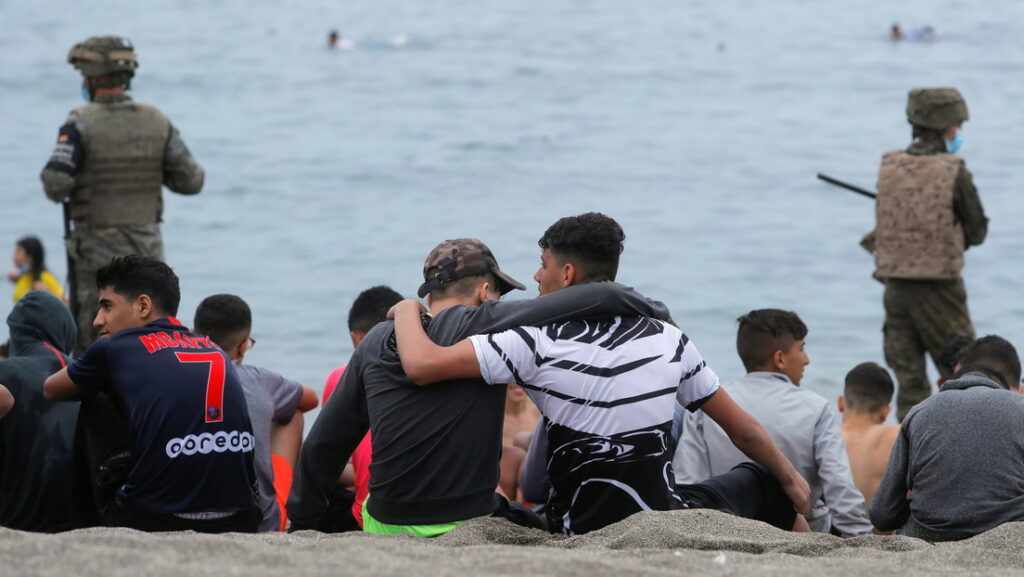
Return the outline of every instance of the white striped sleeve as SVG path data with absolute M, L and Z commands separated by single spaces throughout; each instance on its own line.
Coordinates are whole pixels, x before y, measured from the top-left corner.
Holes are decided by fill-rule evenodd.
M 681 361 L 681 376 L 677 391 L 677 402 L 691 412 L 698 410 L 702 405 L 716 393 L 719 387 L 719 380 L 716 373 L 707 365 L 694 344 L 691 340 L 685 344 Z
M 535 364 L 533 360 L 535 348 L 530 344 L 536 342 L 534 336 L 530 334 L 534 329 L 521 327 L 503 332 L 489 335 L 477 335 L 470 337 L 480 368 L 481 377 L 489 384 L 521 383 L 528 382 L 528 376 L 524 376 L 524 371 L 532 374 Z

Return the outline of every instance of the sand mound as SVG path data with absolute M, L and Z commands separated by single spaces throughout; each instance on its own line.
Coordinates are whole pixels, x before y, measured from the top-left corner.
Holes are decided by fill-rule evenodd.
M 645 512 L 585 536 L 566 538 L 518 527 L 497 519 L 476 519 L 437 539 L 425 540 L 409 536 L 381 537 L 355 533 L 336 535 L 313 533 L 209 536 L 190 533 L 149 534 L 123 529 L 88 529 L 57 535 L 40 535 L 0 529 L 0 574 L 16 576 L 180 576 L 198 577 L 315 575 L 404 576 L 486 575 L 583 577 L 644 575 L 701 576 L 732 575 L 862 577 L 937 575 L 1024 575 L 1024 524 L 1009 524 L 964 542 L 932 545 L 912 538 L 871 536 L 844 540 L 828 535 L 793 535 L 759 523 L 709 511 Z

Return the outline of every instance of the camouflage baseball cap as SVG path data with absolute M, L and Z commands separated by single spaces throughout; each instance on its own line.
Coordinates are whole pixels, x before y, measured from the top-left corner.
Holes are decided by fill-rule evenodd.
M 470 238 L 461 238 L 442 242 L 430 252 L 424 264 L 424 283 L 420 286 L 417 294 L 421 298 L 446 283 L 468 277 L 492 273 L 498 281 L 500 294 L 504 294 L 514 289 L 524 290 L 525 286 L 501 271 L 491 250 L 480 239 Z
M 920 88 L 911 90 L 908 95 L 907 108 L 907 116 L 910 123 L 921 127 L 939 130 L 944 130 L 969 119 L 966 103 L 957 89 L 949 87 L 940 88 Z

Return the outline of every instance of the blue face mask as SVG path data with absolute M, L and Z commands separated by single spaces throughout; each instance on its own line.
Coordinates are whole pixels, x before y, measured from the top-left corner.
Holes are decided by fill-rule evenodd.
M 88 88 L 84 84 L 80 86 L 82 98 L 87 102 L 91 102 L 92 100 L 90 92 Z
M 959 130 L 957 130 L 955 135 L 952 140 L 945 140 L 946 150 L 951 154 L 956 154 L 961 147 L 963 143 L 963 133 Z

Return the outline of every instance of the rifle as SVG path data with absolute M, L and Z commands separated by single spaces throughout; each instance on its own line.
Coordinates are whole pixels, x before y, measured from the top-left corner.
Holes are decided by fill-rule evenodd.
M 877 193 L 852 185 L 820 173 L 818 172 L 817 177 L 822 180 L 829 183 L 873 199 L 877 198 Z
M 63 213 L 64 239 L 66 252 L 67 266 L 68 304 L 77 327 L 78 322 L 79 304 L 77 300 L 77 287 L 75 269 L 75 261 L 72 255 L 71 244 L 71 229 L 70 204 L 69 200 L 62 203 Z

